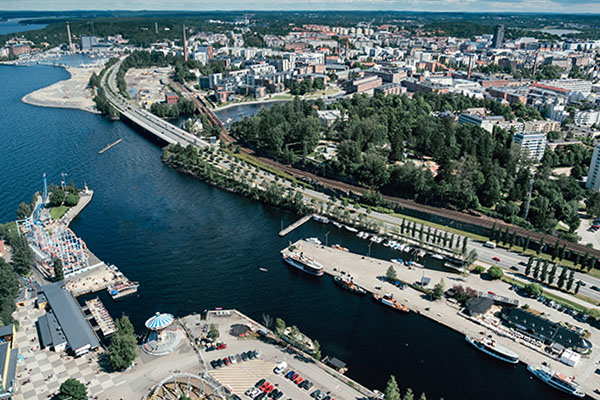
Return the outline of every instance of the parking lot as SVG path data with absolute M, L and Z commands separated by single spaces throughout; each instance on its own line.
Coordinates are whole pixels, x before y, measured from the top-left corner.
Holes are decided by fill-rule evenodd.
M 219 316 L 213 313 L 209 313 L 206 321 L 202 321 L 199 316 L 186 317 L 185 321 L 192 335 L 197 338 L 206 333 L 210 324 L 215 324 L 219 330 L 219 336 L 218 340 L 226 344 L 228 348 L 218 350 L 202 351 L 202 356 L 206 362 L 208 373 L 242 399 L 259 398 L 259 392 L 252 397 L 244 393 L 258 382 L 264 379 L 260 386 L 267 382 L 272 386 L 270 392 L 283 392 L 279 396 L 280 400 L 297 399 L 311 400 L 310 394 L 318 390 L 324 393 L 320 399 L 345 399 L 350 400 L 366 398 L 361 393 L 334 377 L 310 358 L 306 358 L 298 354 L 293 350 L 261 337 L 255 333 L 251 332 L 245 337 L 237 337 L 230 335 L 231 325 L 250 325 L 252 332 L 261 327 L 237 313 Z M 210 362 L 214 360 L 229 358 L 251 350 L 257 350 L 259 355 L 253 359 L 237 361 L 228 365 L 213 367 Z M 312 383 L 310 389 L 301 387 L 284 376 L 290 371 L 294 371 L 297 382 L 308 380 Z M 288 366 L 278 374 L 274 373 L 274 368 L 284 360 Z

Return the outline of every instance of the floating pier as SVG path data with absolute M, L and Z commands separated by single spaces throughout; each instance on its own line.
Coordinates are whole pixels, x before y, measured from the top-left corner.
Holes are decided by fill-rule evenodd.
M 283 237 L 284 236 L 291 232 L 305 223 L 312 218 L 312 215 L 307 215 L 287 227 L 287 228 L 283 229 L 279 232 L 279 236 Z
M 101 331 L 104 337 L 106 337 L 114 333 L 116 330 L 115 324 L 112 318 L 99 298 L 95 298 L 86 301 L 85 303 L 87 307 L 91 314 L 91 318 L 93 318 L 96 322 L 100 331 Z
M 115 146 L 120 143 L 123 139 L 122 138 L 108 145 L 99 151 L 98 150 L 98 154 L 101 154 Z

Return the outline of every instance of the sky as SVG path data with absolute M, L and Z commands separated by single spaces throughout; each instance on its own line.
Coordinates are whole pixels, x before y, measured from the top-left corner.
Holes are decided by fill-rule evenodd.
M 86 1 L 77 0 L 0 0 L 0 10 L 4 11 L 23 10 L 46 10 L 51 11 L 74 10 L 180 10 L 201 11 L 224 10 L 382 10 L 405 11 L 457 11 L 480 12 L 532 12 L 555 13 L 600 13 L 600 0 L 276 0 L 226 0 L 222 1 L 208 0 L 107 0 Z

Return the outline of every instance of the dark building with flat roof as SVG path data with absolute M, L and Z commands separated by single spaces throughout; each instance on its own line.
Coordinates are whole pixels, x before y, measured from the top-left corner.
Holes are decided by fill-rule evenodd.
M 15 330 L 13 325 L 9 325 L 0 327 L 0 399 L 11 399 L 17 388 L 15 376 L 16 376 L 16 366 L 18 355 L 18 349 L 14 347 Z
M 584 353 L 588 351 L 592 348 L 592 344 L 579 333 L 559 324 L 519 308 L 505 308 L 503 311 L 503 317 L 510 326 L 526 334 L 537 338 L 549 345 L 559 344 L 566 348 L 570 348 L 580 353 Z
M 38 303 L 43 302 L 47 303 L 46 308 L 49 308 L 48 312 L 37 320 L 37 325 L 40 336 L 40 342 L 43 347 L 50 347 L 57 351 L 68 349 L 76 356 L 84 354 L 93 349 L 99 347 L 99 341 L 80 309 L 78 304 L 71 294 L 65 287 L 63 282 L 57 282 L 40 287 L 41 291 L 38 297 Z

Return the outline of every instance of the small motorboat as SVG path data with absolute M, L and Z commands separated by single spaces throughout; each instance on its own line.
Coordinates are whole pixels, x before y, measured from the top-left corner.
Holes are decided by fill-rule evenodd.
M 260 266 L 259 271 L 264 272 L 268 272 L 268 269 L 263 267 L 261 267 Z

